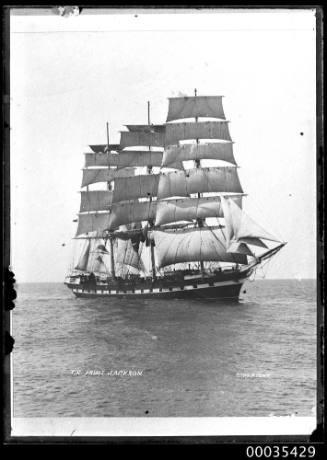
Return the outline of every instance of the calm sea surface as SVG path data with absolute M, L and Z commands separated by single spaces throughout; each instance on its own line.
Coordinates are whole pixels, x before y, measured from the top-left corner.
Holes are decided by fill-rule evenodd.
M 95 299 L 76 299 L 64 285 L 54 283 L 22 284 L 17 287 L 18 296 L 13 315 L 13 333 L 15 340 L 13 359 L 14 417 L 99 416 L 251 416 L 285 415 L 313 416 L 316 403 L 316 286 L 312 280 L 262 280 L 245 284 L 246 293 L 240 303 L 230 304 L 198 301 Z

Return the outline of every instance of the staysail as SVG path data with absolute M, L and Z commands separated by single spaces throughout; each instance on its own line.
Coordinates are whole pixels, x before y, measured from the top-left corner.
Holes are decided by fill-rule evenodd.
M 87 240 L 83 251 L 77 264 L 75 267 L 76 270 L 85 271 L 87 270 L 88 260 L 89 262 L 90 248 L 90 240 Z
M 277 242 L 281 242 L 278 238 L 269 233 L 251 218 L 233 201 L 228 198 L 222 197 L 222 203 L 227 231 L 227 237 L 229 241 L 246 242 L 262 247 L 264 244 L 261 239 Z
M 144 266 L 138 251 L 139 245 L 135 246 L 130 238 L 128 239 L 117 239 L 117 243 L 116 264 L 126 265 L 134 268 L 140 271 L 144 271 Z M 123 226 L 123 230 L 127 231 L 129 226 Z

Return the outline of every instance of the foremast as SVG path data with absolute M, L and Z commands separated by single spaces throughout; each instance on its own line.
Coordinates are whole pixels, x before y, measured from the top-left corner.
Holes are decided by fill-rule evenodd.
M 110 254 L 110 259 L 111 263 L 110 264 L 111 274 L 112 280 L 116 278 L 115 268 L 114 251 L 114 237 L 110 232 L 109 234 Z M 109 154 L 110 150 L 109 135 L 109 124 L 107 121 L 106 125 L 107 131 L 107 147 L 106 151 L 107 155 L 107 161 L 108 169 L 110 169 L 110 159 Z M 112 185 L 110 181 L 107 182 L 107 187 L 108 191 L 112 191 Z

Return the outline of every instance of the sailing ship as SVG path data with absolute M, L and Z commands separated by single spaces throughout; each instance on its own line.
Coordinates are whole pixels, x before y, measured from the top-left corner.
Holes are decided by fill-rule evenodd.
M 91 152 L 85 154 L 80 207 L 75 241 L 78 246 L 78 259 L 73 263 L 65 283 L 77 297 L 176 298 L 238 299 L 243 284 L 260 264 L 274 256 L 286 243 L 264 229 L 243 211 L 244 193 L 238 175 L 238 168 L 233 151 L 233 143 L 225 115 L 221 96 L 199 96 L 195 89 L 194 96 L 170 97 L 166 122 L 162 124 L 150 124 L 150 103 L 148 102 L 148 124 L 125 125 L 126 129 L 120 131 L 120 144 L 109 144 L 109 126 L 107 122 L 107 144 L 90 146 Z

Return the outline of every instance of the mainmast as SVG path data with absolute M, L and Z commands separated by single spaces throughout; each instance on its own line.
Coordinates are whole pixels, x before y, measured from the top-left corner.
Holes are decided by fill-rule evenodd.
M 114 237 L 112 233 L 109 234 L 110 251 L 110 255 L 111 265 L 110 263 L 111 271 L 111 275 L 114 280 L 116 276 L 115 271 L 114 250 Z M 106 125 L 107 135 L 107 145 L 108 165 L 108 169 L 110 168 L 109 165 L 109 156 L 110 152 L 109 139 L 109 124 L 107 121 Z M 112 190 L 111 182 L 107 181 L 107 190 L 110 191 Z
M 201 167 L 201 163 L 200 159 L 196 158 L 194 161 L 195 165 L 195 169 L 196 167 L 197 169 Z M 199 228 L 202 228 L 203 227 L 204 219 L 200 218 L 197 219 L 197 224 Z M 200 264 L 200 270 L 203 276 L 204 272 L 204 263 L 201 259 Z M 196 147 L 198 151 L 199 142 L 199 138 L 196 138 Z M 197 90 L 195 87 L 194 92 L 194 96 L 197 97 Z M 203 194 L 199 193 L 198 193 L 198 198 L 201 198 Z M 198 120 L 198 118 L 196 115 L 195 117 L 195 122 L 199 121 Z
M 151 261 L 152 279 L 154 280 L 156 277 L 155 262 L 154 245 L 154 241 L 152 237 L 150 241 Z M 147 102 L 148 125 L 149 127 L 151 123 L 150 120 L 150 101 Z M 147 165 L 148 174 L 151 174 L 152 170 L 152 165 Z M 153 220 L 149 220 L 150 229 L 153 229 L 154 225 Z M 150 204 L 152 201 L 152 197 L 150 194 Z M 151 151 L 151 145 L 149 145 L 149 151 Z

